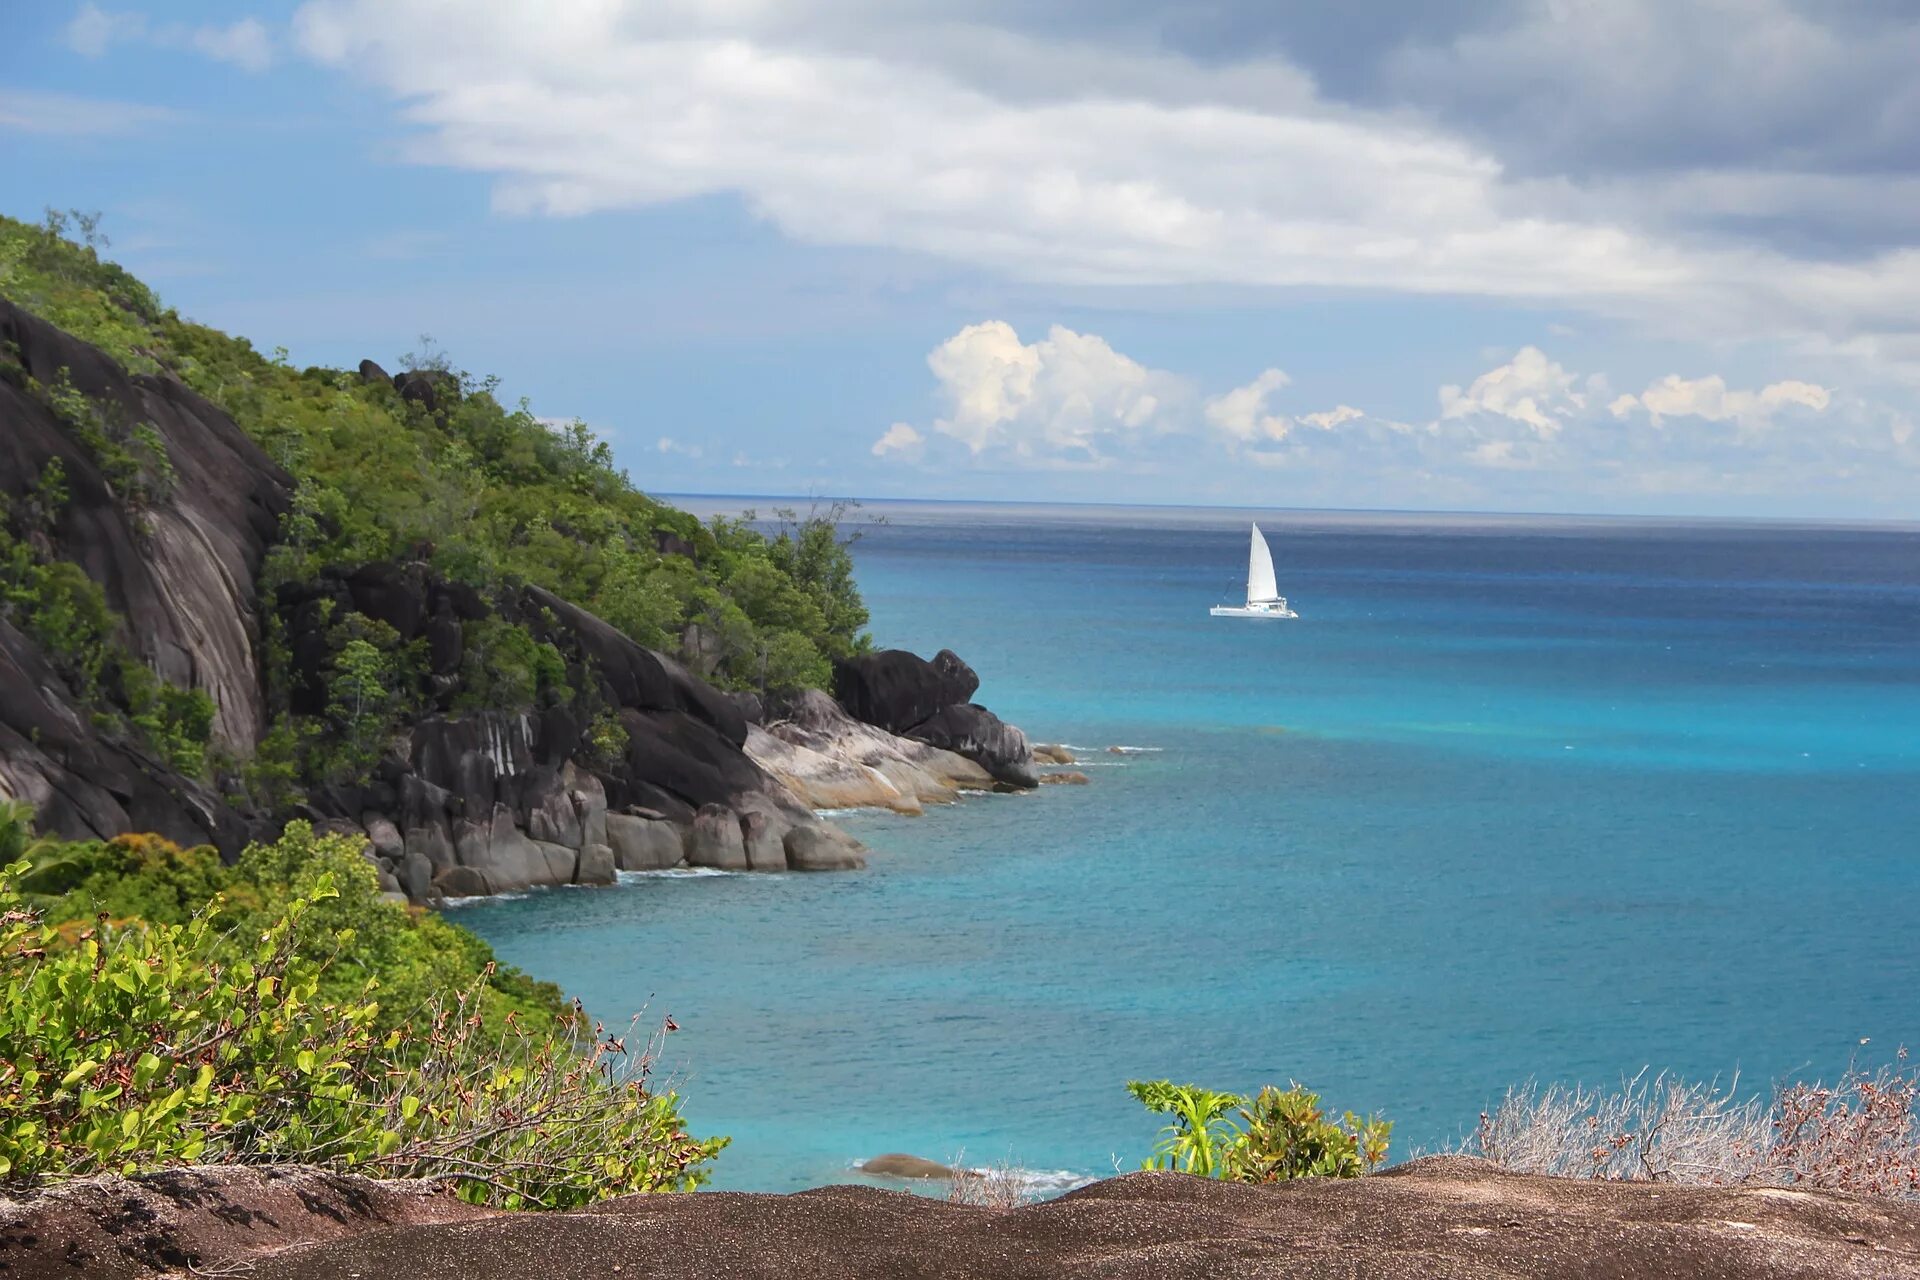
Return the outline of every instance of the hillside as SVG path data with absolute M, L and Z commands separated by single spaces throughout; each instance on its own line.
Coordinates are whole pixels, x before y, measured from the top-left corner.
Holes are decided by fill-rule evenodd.
M 295 817 L 367 835 L 387 888 L 415 899 L 612 879 L 615 871 L 692 861 L 746 870 L 859 866 L 858 844 L 817 820 L 787 774 L 775 778 L 748 751 L 751 724 L 813 689 L 866 686 L 860 673 L 897 664 L 932 690 L 923 745 L 890 737 L 945 785 L 988 771 L 1029 786 L 1026 740 L 966 702 L 978 680 L 957 682 L 910 655 L 872 655 L 838 507 L 791 518 L 770 538 L 741 520 L 700 521 L 641 492 L 582 423 L 552 425 L 429 353 L 390 376 L 370 359 L 353 370 L 302 368 L 181 317 L 52 214 L 42 227 L 0 218 L 0 693 L 0 795 L 30 800 L 47 830 L 76 839 L 150 830 L 182 844 L 215 843 L 227 857 Z

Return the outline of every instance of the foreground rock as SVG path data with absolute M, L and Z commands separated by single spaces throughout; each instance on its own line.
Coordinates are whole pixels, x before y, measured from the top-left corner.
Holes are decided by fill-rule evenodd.
M 854 1280 L 1010 1277 L 1116 1280 L 1201 1277 L 1367 1277 L 1371 1280 L 1501 1280 L 1579 1276 L 1622 1280 L 1912 1277 L 1920 1273 L 1920 1205 L 1836 1193 L 1572 1181 L 1500 1173 L 1479 1161 L 1441 1156 L 1356 1182 L 1307 1181 L 1266 1188 L 1215 1183 L 1174 1174 L 1134 1174 L 1093 1185 L 1049 1202 L 1008 1210 L 968 1207 L 870 1187 L 838 1186 L 787 1196 L 722 1193 L 628 1198 L 567 1214 L 488 1214 L 416 1187 L 333 1176 L 216 1170 L 92 1182 L 0 1208 L 0 1263 L 9 1277 L 91 1277 L 126 1280 L 171 1274 L 246 1275 L 255 1280 L 322 1280 L 403 1275 L 411 1279 L 523 1280 L 531 1276 L 608 1276 L 659 1278 L 834 1276 Z

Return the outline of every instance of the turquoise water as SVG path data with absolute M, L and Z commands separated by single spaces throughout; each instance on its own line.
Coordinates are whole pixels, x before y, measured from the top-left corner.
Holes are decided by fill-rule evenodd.
M 1245 512 L 880 504 L 888 520 L 856 548 L 877 642 L 925 652 L 952 646 L 983 674 L 982 700 L 1035 736 L 1085 746 L 1092 785 L 973 800 L 919 819 L 864 813 L 843 820 L 877 851 L 865 875 L 644 878 L 607 891 L 558 891 L 460 911 L 509 960 L 564 985 L 610 1022 L 644 1009 L 679 1022 L 665 1053 L 697 1128 L 733 1134 L 717 1185 L 779 1190 L 843 1179 L 855 1159 L 891 1149 L 1095 1176 L 1138 1161 L 1155 1129 L 1122 1090 L 1127 1078 L 1170 1075 L 1233 1089 L 1297 1077 L 1338 1107 L 1385 1112 L 1399 1152 L 1456 1139 L 1507 1084 L 1530 1077 L 1607 1082 L 1647 1064 L 1759 1083 L 1885 1054 L 1920 1030 L 1920 529 L 1262 513 L 1297 623 L 1210 619 L 1205 609 L 1238 591 L 1245 561 Z

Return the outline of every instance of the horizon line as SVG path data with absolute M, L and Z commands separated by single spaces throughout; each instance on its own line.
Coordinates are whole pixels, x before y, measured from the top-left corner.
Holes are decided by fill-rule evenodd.
M 1775 516 L 1740 514 L 1596 512 L 1435 508 L 1271 506 L 1188 502 L 1126 502 L 1114 501 L 907 497 L 826 493 L 756 493 L 641 490 L 653 497 L 736 501 L 893 503 L 907 505 L 1060 508 L 1138 509 L 1172 511 L 1272 512 L 1299 515 L 1439 516 L 1524 519 L 1551 519 L 1603 522 L 1692 522 L 1804 527 L 1868 528 L 1920 532 L 1920 517 L 1859 516 Z

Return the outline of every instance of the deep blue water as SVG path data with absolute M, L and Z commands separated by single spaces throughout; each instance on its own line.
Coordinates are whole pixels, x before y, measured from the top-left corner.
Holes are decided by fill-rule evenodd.
M 1458 1138 L 1509 1083 L 1531 1077 L 1607 1083 L 1646 1064 L 1755 1082 L 1827 1071 L 1920 1036 L 1920 529 L 1265 512 L 1282 586 L 1303 617 L 1283 623 L 1208 618 L 1243 583 L 1247 512 L 876 504 L 889 521 L 858 543 L 859 574 L 881 645 L 958 651 L 983 674 L 980 699 L 1036 737 L 1087 746 L 1094 785 L 975 800 L 916 819 L 869 814 L 843 820 L 877 851 L 865 875 L 646 879 L 603 891 L 560 891 L 461 911 L 509 960 L 566 986 L 607 1020 L 671 1013 L 682 1028 L 666 1049 L 696 1128 L 733 1134 L 717 1185 L 778 1190 L 845 1178 L 851 1161 L 887 1149 L 1101 1175 L 1139 1160 L 1156 1126 L 1123 1092 L 1127 1078 L 1166 1075 L 1233 1089 L 1299 1078 L 1338 1108 L 1378 1109 L 1396 1122 L 1396 1152 Z

